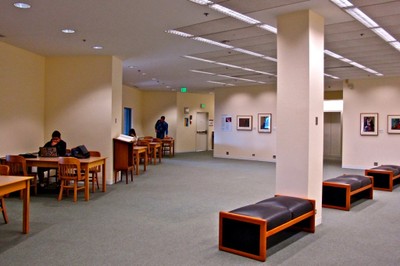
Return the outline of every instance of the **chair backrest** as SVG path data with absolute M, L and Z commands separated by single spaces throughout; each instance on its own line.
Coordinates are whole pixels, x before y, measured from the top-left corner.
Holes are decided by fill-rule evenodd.
M 9 174 L 12 175 L 22 176 L 26 176 L 28 175 L 27 173 L 26 160 L 24 157 L 17 155 L 6 155 L 6 164 L 10 167 Z
M 0 175 L 9 175 L 9 171 L 10 169 L 8 165 L 0 165 Z
M 58 160 L 58 168 L 59 178 L 62 179 L 74 179 L 81 180 L 83 179 L 81 173 L 81 168 L 79 159 L 72 157 L 60 157 Z
M 90 155 L 90 157 L 101 157 L 101 153 L 98 151 L 89 151 Z
M 151 141 L 156 142 L 162 142 L 162 139 L 158 138 L 153 138 L 153 140 Z
M 152 152 L 151 151 L 150 146 L 150 140 L 144 139 L 140 140 L 138 140 L 136 144 L 138 146 L 143 146 L 147 147 L 148 153 Z

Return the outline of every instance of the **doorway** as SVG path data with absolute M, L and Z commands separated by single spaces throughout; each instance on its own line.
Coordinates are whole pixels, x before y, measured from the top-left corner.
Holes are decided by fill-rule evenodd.
M 342 160 L 342 131 L 341 112 L 325 112 L 324 115 L 324 159 L 333 160 Z
M 195 151 L 197 152 L 202 151 L 207 151 L 208 149 L 208 112 L 197 112 L 196 117 L 196 147 Z

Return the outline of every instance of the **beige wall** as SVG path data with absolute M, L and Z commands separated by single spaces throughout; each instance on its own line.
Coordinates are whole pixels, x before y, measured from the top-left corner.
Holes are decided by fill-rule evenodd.
M 204 112 L 208 113 L 208 119 L 214 119 L 214 94 L 205 94 L 183 93 L 177 93 L 177 134 L 176 138 L 177 140 L 175 146 L 176 150 L 180 152 L 191 152 L 196 151 L 196 125 L 197 121 L 196 118 L 198 112 Z M 208 128 L 208 150 L 211 150 L 211 133 L 215 128 L 212 126 Z M 187 128 L 184 123 L 184 118 L 189 116 L 192 115 L 192 123 Z M 189 114 L 185 115 L 184 111 L 185 106 L 189 108 Z M 205 108 L 200 107 L 201 104 L 205 104 Z
M 121 117 L 112 117 L 113 111 L 112 102 L 113 86 L 113 64 L 117 63 L 109 56 L 78 56 L 76 57 L 50 57 L 46 59 L 46 92 L 45 101 L 46 105 L 45 132 L 46 137 L 50 138 L 52 131 L 56 129 L 61 131 L 63 139 L 67 142 L 67 147 L 72 148 L 78 145 L 84 144 L 90 150 L 97 150 L 101 152 L 103 156 L 108 157 L 107 164 L 107 183 L 111 183 L 113 174 L 112 167 L 112 127 L 115 125 L 119 129 Z M 122 67 L 116 67 L 115 71 L 121 74 L 115 73 L 116 76 L 122 75 Z M 120 82 L 120 89 L 122 92 L 122 78 Z M 118 87 L 114 89 L 118 92 Z
M 144 132 L 142 124 L 142 120 L 143 112 L 142 114 L 143 104 L 143 92 L 136 88 L 129 87 L 127 86 L 123 86 L 123 108 L 130 108 L 132 109 L 133 127 L 135 130 L 137 135 L 140 136 L 144 136 Z
M 276 132 L 275 128 L 276 122 L 276 104 L 277 98 L 275 85 L 267 85 L 265 86 L 239 87 L 223 88 L 217 89 L 215 93 L 215 124 L 214 129 L 215 133 L 214 146 L 214 157 L 241 159 L 267 161 L 275 162 L 273 157 L 276 153 Z M 259 133 L 257 128 L 258 122 L 258 113 L 271 113 L 272 117 L 271 121 L 272 133 Z M 251 115 L 253 118 L 253 126 L 252 131 L 236 131 L 236 119 L 237 115 Z M 228 115 L 232 116 L 232 132 L 222 131 L 222 115 Z M 229 155 L 225 154 L 229 151 Z
M 400 115 L 399 101 L 400 97 L 400 77 L 393 78 L 382 78 L 358 80 L 350 80 L 349 83 L 353 86 L 344 85 L 344 91 L 343 96 L 344 100 L 343 115 L 343 167 L 348 168 L 355 168 L 363 169 L 373 167 L 374 162 L 378 162 L 378 164 L 400 164 L 399 154 L 400 140 L 400 134 L 387 134 L 387 115 Z M 360 136 L 360 113 L 378 113 L 378 136 Z
M 155 136 L 155 131 L 154 127 L 157 120 L 163 115 L 166 117 L 166 121 L 169 127 L 169 135 L 176 138 L 177 116 L 177 99 L 176 92 L 156 92 L 151 91 L 143 93 L 142 118 L 142 123 L 143 131 L 141 136 Z
M 28 152 L 37 152 L 40 145 L 42 145 L 44 140 L 44 116 L 45 70 L 45 58 L 27 51 L 0 42 L 0 129 L 0 157 L 9 154 L 16 154 Z
M 134 127 L 136 132 L 139 137 L 148 135 L 155 136 L 154 126 L 157 120 L 163 115 L 165 116 L 169 126 L 169 136 L 175 137 L 175 144 L 176 152 L 190 152 L 195 151 L 196 139 L 196 116 L 197 112 L 208 112 L 210 120 L 214 118 L 214 94 L 202 94 L 184 93 L 170 92 L 148 91 L 141 91 L 135 88 L 124 86 L 123 93 L 123 107 L 128 107 L 133 109 L 133 115 Z M 192 125 L 188 127 L 184 127 L 184 118 L 183 107 L 189 107 L 192 118 Z M 214 128 L 210 126 L 209 131 L 208 148 L 211 149 L 211 132 Z M 200 108 L 200 104 L 205 104 L 206 108 Z

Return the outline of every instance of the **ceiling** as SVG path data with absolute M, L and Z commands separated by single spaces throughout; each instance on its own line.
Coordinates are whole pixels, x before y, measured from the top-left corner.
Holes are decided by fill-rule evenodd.
M 277 54 L 276 35 L 186 0 L 84 0 L 76 1 L 54 0 L 24 0 L 33 7 L 24 11 L 13 6 L 14 1 L 0 1 L 0 41 L 46 56 L 99 55 L 114 55 L 123 60 L 123 84 L 145 90 L 155 90 L 170 91 L 186 87 L 189 92 L 209 92 L 224 85 L 210 82 L 221 82 L 237 86 L 276 83 L 277 63 L 272 61 L 167 33 L 164 31 L 173 29 L 275 58 Z M 277 16 L 299 10 L 310 9 L 325 17 L 325 48 L 331 51 L 381 73 L 385 76 L 400 76 L 400 52 L 382 40 L 378 36 L 328 0 L 215 0 L 214 2 L 239 12 L 275 27 Z M 350 1 L 379 24 L 396 39 L 400 41 L 400 1 L 378 0 L 355 0 Z M 325 73 L 343 79 L 365 78 L 375 75 L 325 55 Z M 269 75 L 189 59 L 183 56 L 192 56 L 248 68 L 273 74 Z M 77 31 L 73 34 L 65 34 L 60 31 L 65 28 L 71 28 Z M 196 73 L 189 70 L 209 72 L 216 75 Z M 102 46 L 102 50 L 93 49 L 94 44 Z M 326 84 L 334 80 L 325 77 Z

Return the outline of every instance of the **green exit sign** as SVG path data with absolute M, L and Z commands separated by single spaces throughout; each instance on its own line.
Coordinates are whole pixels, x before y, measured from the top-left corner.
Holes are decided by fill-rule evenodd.
M 183 93 L 187 92 L 187 88 L 186 87 L 182 87 L 181 90 L 182 94 Z
M 200 108 L 202 108 L 202 109 L 206 108 L 206 104 L 200 104 Z

